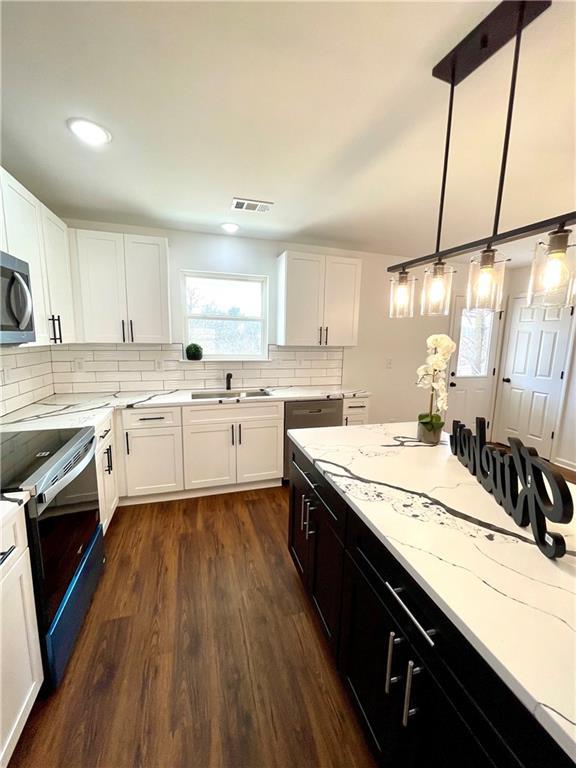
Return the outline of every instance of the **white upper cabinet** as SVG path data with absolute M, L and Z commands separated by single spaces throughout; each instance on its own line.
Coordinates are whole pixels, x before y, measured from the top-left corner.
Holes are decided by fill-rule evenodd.
M 357 344 L 360 295 L 361 263 L 359 259 L 335 256 L 328 256 L 326 262 L 324 304 L 324 340 L 327 345 L 346 346 L 353 346 Z
M 352 346 L 357 344 L 361 271 L 361 260 L 352 258 L 311 253 L 286 251 L 279 256 L 278 335 L 277 341 L 278 345 L 297 346 Z
M 77 316 L 80 340 L 97 343 L 116 343 L 128 340 L 127 331 L 126 295 L 123 234 L 77 230 L 75 236 L 77 267 L 77 293 L 81 300 L 77 304 Z
M 170 332 L 168 294 L 168 256 L 166 239 L 157 237 L 126 235 L 124 239 L 126 280 L 127 306 L 130 340 L 139 343 L 161 343 L 170 341 Z
M 77 319 L 83 341 L 109 343 L 128 342 L 151 343 L 170 343 L 167 242 L 162 238 L 82 230 L 75 230 L 72 237 L 76 271 L 77 290 L 81 296 L 82 302 L 77 308 Z
M 11 255 L 29 264 L 36 344 L 48 344 L 50 340 L 45 282 L 45 274 L 43 270 L 43 251 L 41 229 L 41 203 L 5 170 L 0 168 L 0 180 L 4 210 L 7 250 Z
M 45 206 L 41 205 L 41 215 L 47 289 L 48 310 L 50 310 L 53 339 L 66 344 L 76 342 L 74 309 L 68 231 L 68 226 Z

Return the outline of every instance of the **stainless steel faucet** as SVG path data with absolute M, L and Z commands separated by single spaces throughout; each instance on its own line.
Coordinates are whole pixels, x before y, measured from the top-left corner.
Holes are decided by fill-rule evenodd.
M 226 375 L 226 390 L 230 390 L 231 388 L 231 382 L 233 375 L 232 373 L 228 372 Z

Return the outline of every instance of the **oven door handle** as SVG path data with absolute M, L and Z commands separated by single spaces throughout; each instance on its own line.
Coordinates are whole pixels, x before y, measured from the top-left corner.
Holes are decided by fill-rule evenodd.
M 38 500 L 41 504 L 46 505 L 52 501 L 60 491 L 73 481 L 77 477 L 78 477 L 93 459 L 96 451 L 96 442 L 95 437 L 92 437 L 90 450 L 82 460 L 68 473 L 47 490 L 38 496 Z

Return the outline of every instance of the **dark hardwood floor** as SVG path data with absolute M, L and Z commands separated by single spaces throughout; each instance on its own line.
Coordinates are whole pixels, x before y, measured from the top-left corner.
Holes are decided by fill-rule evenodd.
M 287 492 L 283 487 L 175 502 L 119 508 L 105 540 L 108 562 L 61 688 L 52 696 L 36 703 L 9 768 L 372 768 L 373 764 L 287 551 Z

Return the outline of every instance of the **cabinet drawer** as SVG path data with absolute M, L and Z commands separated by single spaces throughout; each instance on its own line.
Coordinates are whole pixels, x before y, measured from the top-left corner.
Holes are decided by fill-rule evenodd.
M 127 409 L 122 412 L 122 423 L 124 429 L 131 429 L 157 427 L 181 426 L 181 408 L 175 407 L 173 408 L 149 408 Z
M 28 545 L 25 518 L 25 506 L 21 505 L 3 517 L 0 532 L 0 559 L 4 558 L 0 566 L 0 573 L 5 573 L 26 549 Z
M 343 401 L 343 410 L 346 414 L 347 411 L 350 415 L 355 414 L 359 414 L 366 413 L 368 409 L 369 405 L 369 398 L 345 398 Z
M 210 422 L 243 422 L 267 419 L 283 420 L 284 406 L 282 400 L 269 403 L 245 404 L 244 403 L 216 404 L 212 406 L 186 406 L 182 408 L 183 425 L 189 425 Z
M 96 428 L 97 449 L 97 453 L 106 448 L 110 442 L 112 429 L 112 416 L 107 419 Z
M 295 448 L 291 440 L 289 444 L 290 456 L 290 466 L 291 478 L 299 478 L 304 480 L 311 492 L 320 497 L 328 523 L 343 542 L 347 512 L 347 506 L 338 494 L 302 452 Z

